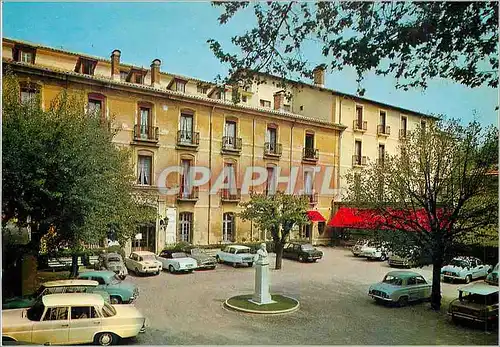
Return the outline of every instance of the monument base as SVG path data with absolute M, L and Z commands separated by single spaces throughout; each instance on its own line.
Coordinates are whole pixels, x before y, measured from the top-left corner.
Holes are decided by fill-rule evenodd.
M 249 299 L 248 301 L 254 304 L 259 305 L 263 305 L 276 303 L 276 301 L 274 301 L 271 299 L 264 301 L 259 301 L 261 302 L 255 301 L 253 300 L 255 299 Z

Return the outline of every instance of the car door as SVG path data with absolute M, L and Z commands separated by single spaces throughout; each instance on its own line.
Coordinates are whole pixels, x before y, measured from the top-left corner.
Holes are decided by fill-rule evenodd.
M 74 306 L 70 308 L 69 337 L 69 343 L 87 343 L 93 341 L 94 334 L 100 330 L 101 322 L 101 318 L 98 314 L 96 308 L 92 306 Z
M 298 260 L 302 252 L 300 243 L 293 246 L 292 256 L 294 260 L 295 259 Z M 307 257 L 303 255 L 304 259 Z
M 158 261 L 162 263 L 162 267 L 163 269 L 167 269 L 168 267 L 166 261 L 167 253 L 166 251 L 162 251 L 159 255 L 155 257 L 157 261 Z
M 32 332 L 32 342 L 38 344 L 68 344 L 69 340 L 69 307 L 48 307 L 41 321 L 34 324 Z
M 292 248 L 293 245 L 289 244 L 286 244 L 283 250 L 283 257 L 288 258 L 290 258 L 291 254 Z
M 419 288 L 417 284 L 416 278 L 417 277 L 413 276 L 406 279 L 406 292 L 408 295 L 409 301 L 419 300 Z
M 103 278 L 99 276 L 93 276 L 88 279 L 93 280 L 98 282 L 98 284 L 95 290 L 105 290 L 107 286 L 106 282 L 105 282 L 104 278 Z
M 417 276 L 416 279 L 416 284 L 418 291 L 418 299 L 425 299 L 430 297 L 431 295 L 431 287 L 427 282 L 422 276 Z

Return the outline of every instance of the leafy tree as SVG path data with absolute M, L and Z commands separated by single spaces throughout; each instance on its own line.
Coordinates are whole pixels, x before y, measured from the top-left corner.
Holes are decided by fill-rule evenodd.
M 135 193 L 133 171 L 131 167 L 130 154 L 127 150 L 117 148 L 112 142 L 113 134 L 103 125 L 99 115 L 85 111 L 85 104 L 82 97 L 63 92 L 43 111 L 39 98 L 24 103 L 19 100 L 20 91 L 18 80 L 11 74 L 3 79 L 2 200 L 3 220 L 17 219 L 19 225 L 30 223 L 33 232 L 32 247 L 39 250 L 41 236 L 51 228 L 55 229 L 50 244 L 54 246 L 49 251 L 66 246 L 73 252 L 73 275 L 77 274 L 77 253 L 87 244 L 103 240 L 111 227 L 119 240 L 123 242 L 133 234 L 138 223 L 157 218 L 141 206 L 141 201 L 147 201 L 148 197 Z
M 238 216 L 244 220 L 249 220 L 254 222 L 260 230 L 270 232 L 274 242 L 276 257 L 275 269 L 281 269 L 283 252 L 284 245 L 291 231 L 294 226 L 301 226 L 308 222 L 306 215 L 308 204 L 307 199 L 301 196 L 288 195 L 278 191 L 275 195 L 253 194 L 250 200 L 239 204 L 244 209 Z
M 431 304 L 433 309 L 439 310 L 441 301 L 440 288 L 440 270 L 453 245 L 467 237 L 482 235 L 485 230 L 496 230 L 496 236 L 498 241 L 498 187 L 497 178 L 493 180 L 489 173 L 498 160 L 498 130 L 493 127 L 483 129 L 479 124 L 474 122 L 466 126 L 459 125 L 458 121 L 445 121 L 412 131 L 401 145 L 398 152 L 374 163 L 360 173 L 348 173 L 347 180 L 349 185 L 347 200 L 352 204 L 373 209 L 375 214 L 370 227 L 376 229 L 384 229 L 390 239 L 392 251 L 405 253 L 411 245 L 416 246 L 421 250 L 413 256 L 429 255 L 432 259 L 433 272 Z
M 308 65 L 312 53 L 324 57 L 324 66 L 333 70 L 341 70 L 346 66 L 354 67 L 358 76 L 358 93 L 363 95 L 364 91 L 360 84 L 366 72 L 373 71 L 378 75 L 390 75 L 397 79 L 396 87 L 405 89 L 417 87 L 426 88 L 429 79 L 438 77 L 449 79 L 470 87 L 486 85 L 496 88 L 498 83 L 498 4 L 494 2 L 414 2 L 410 1 L 386 2 L 319 1 L 315 2 L 236 2 L 216 1 L 213 5 L 223 7 L 223 12 L 217 20 L 223 26 L 239 12 L 248 11 L 251 6 L 255 15 L 256 23 L 255 27 L 231 38 L 231 42 L 240 52 L 228 53 L 215 38 L 208 40 L 211 50 L 221 62 L 229 64 L 229 77 L 226 82 L 232 82 L 248 78 L 249 71 L 270 73 L 285 78 L 291 74 L 311 79 L 313 66 Z

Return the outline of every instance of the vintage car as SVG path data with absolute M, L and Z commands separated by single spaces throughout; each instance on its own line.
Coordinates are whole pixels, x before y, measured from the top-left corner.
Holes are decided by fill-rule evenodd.
M 443 281 L 448 281 L 461 280 L 466 282 L 464 283 L 469 283 L 475 279 L 486 277 L 488 273 L 492 266 L 483 264 L 481 260 L 477 258 L 473 257 L 454 257 L 450 263 L 442 267 L 441 272 L 441 276 Z
M 404 306 L 413 301 L 426 300 L 430 299 L 432 285 L 426 281 L 424 277 L 418 273 L 410 271 L 392 271 L 387 273 L 382 282 L 370 286 L 368 294 L 370 296 L 378 302 L 396 303 L 400 306 Z
M 217 260 L 213 257 L 205 253 L 202 249 L 198 248 L 190 248 L 192 249 L 187 249 L 186 252 L 189 256 L 197 261 L 197 270 L 200 269 L 215 269 L 216 267 Z
M 158 261 L 155 254 L 151 252 L 145 251 L 135 251 L 130 254 L 129 258 L 125 258 L 125 264 L 128 270 L 133 271 L 136 275 L 143 274 L 150 274 L 152 273 L 157 275 L 161 272 L 162 268 L 162 262 Z
M 116 253 L 103 253 L 99 255 L 98 262 L 94 264 L 95 270 L 107 270 L 115 272 L 121 279 L 125 279 L 128 274 L 128 271 L 120 254 Z
M 136 285 L 127 281 L 121 280 L 118 275 L 111 271 L 87 271 L 79 274 L 78 278 L 83 279 L 93 280 L 98 282 L 97 290 L 103 290 L 110 294 L 110 301 L 112 304 L 131 303 L 136 300 L 139 294 L 139 291 Z
M 362 247 L 367 246 L 369 240 L 363 240 L 365 239 L 356 241 L 355 245 L 351 248 L 351 251 L 354 256 L 357 257 L 361 255 L 361 251 Z
M 117 343 L 122 338 L 133 337 L 145 330 L 145 317 L 132 305 L 118 305 L 114 306 L 106 303 L 100 295 L 81 293 L 75 294 L 52 294 L 44 296 L 30 308 L 24 309 L 7 310 L 2 312 L 2 341 L 15 341 L 45 345 L 59 344 L 61 345 L 93 343 L 105 346 Z
M 162 264 L 162 268 L 167 270 L 171 273 L 184 272 L 192 272 L 197 266 L 197 261 L 189 256 L 184 252 L 177 251 L 173 250 L 164 250 L 155 258 Z
M 31 307 L 35 302 L 45 295 L 59 293 L 93 293 L 101 295 L 106 302 L 110 302 L 110 297 L 108 293 L 102 290 L 98 289 L 98 282 L 93 280 L 74 279 L 70 280 L 58 280 L 46 282 L 40 286 L 34 294 L 28 296 L 9 298 L 2 304 L 2 309 L 14 309 Z
M 383 261 L 387 260 L 387 259 L 389 255 L 389 251 L 386 246 L 387 245 L 382 242 L 372 241 L 369 241 L 366 245 L 362 247 L 360 252 L 360 256 L 365 257 L 372 260 L 378 260 Z
M 426 265 L 432 263 L 432 259 L 426 255 L 422 255 L 418 248 L 414 247 L 407 250 L 406 254 L 402 254 L 397 252 L 392 253 L 389 255 L 388 264 L 392 267 L 405 267 L 409 268 Z
M 477 282 L 458 288 L 459 293 L 459 297 L 451 302 L 449 306 L 448 313 L 454 322 L 461 320 L 466 320 L 483 323 L 497 323 L 498 321 L 499 290 L 498 286 L 492 286 L 483 282 Z
M 231 263 L 235 268 L 239 265 L 246 264 L 250 267 L 253 267 L 254 257 L 251 253 L 251 249 L 249 247 L 240 245 L 232 245 L 225 247 L 222 251 L 217 252 L 216 256 L 216 260 L 220 263 Z
M 499 264 L 497 263 L 493 269 L 487 276 L 485 280 L 485 282 L 489 284 L 498 286 L 499 285 L 499 281 L 498 274 Z
M 283 258 L 292 259 L 297 260 L 301 262 L 315 262 L 323 257 L 323 253 L 315 248 L 311 244 L 305 243 L 297 243 L 293 242 L 285 244 L 283 251 Z

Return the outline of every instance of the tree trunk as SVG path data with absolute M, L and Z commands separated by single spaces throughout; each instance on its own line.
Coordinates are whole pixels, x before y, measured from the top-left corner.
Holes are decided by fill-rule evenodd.
M 275 241 L 275 246 L 276 260 L 275 269 L 281 269 L 282 265 L 282 261 L 284 245 L 281 241 Z
M 433 276 L 432 281 L 431 304 L 431 308 L 434 310 L 439 311 L 441 306 L 441 270 L 443 262 L 441 256 L 437 256 L 439 257 L 434 257 L 433 262 Z
M 79 273 L 78 272 L 79 267 L 78 264 L 78 255 L 76 254 L 72 254 L 72 263 L 71 267 L 70 278 L 75 278 L 77 277 Z

